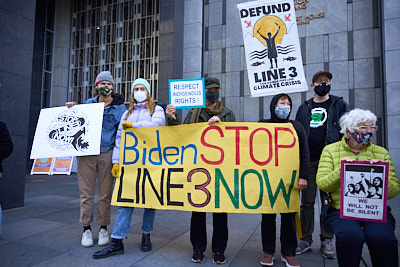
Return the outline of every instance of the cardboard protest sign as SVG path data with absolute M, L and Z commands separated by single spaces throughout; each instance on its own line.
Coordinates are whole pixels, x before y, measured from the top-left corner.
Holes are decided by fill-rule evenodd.
M 169 80 L 169 103 L 173 105 L 178 109 L 195 108 L 201 108 L 205 107 L 205 95 L 204 78 L 200 78 L 198 79 L 177 79 Z
M 237 5 L 241 20 L 245 50 L 249 83 L 252 98 L 278 94 L 279 93 L 289 93 L 307 91 L 308 87 L 305 79 L 302 60 L 297 27 L 295 11 L 293 0 L 273 0 L 269 1 L 256 1 L 239 4 Z
M 252 123 L 224 122 L 210 126 L 206 123 L 189 124 L 166 127 L 155 127 L 128 129 L 122 133 L 120 153 L 120 176 L 116 181 L 111 204 L 119 206 L 211 212 L 250 213 L 281 213 L 299 211 L 299 193 L 297 186 L 299 163 L 299 146 L 296 132 L 291 123 L 274 124 L 270 123 Z
M 371 164 L 367 161 L 361 161 L 351 162 L 341 161 L 341 203 L 340 214 L 341 218 L 379 222 L 386 223 L 387 195 L 389 162 L 380 162 L 377 164 Z
M 100 154 L 100 144 L 102 124 L 104 107 L 104 103 L 96 103 L 92 104 L 76 105 L 70 108 L 65 106 L 59 107 L 42 109 L 39 116 L 30 157 L 31 159 L 53 157 L 74 156 L 95 155 Z
M 53 158 L 40 158 L 36 159 L 35 159 L 30 173 L 31 175 L 38 174 L 46 174 L 50 175 L 53 164 Z
M 56 174 L 65 174 L 70 175 L 74 157 L 70 156 L 65 156 L 67 157 L 58 157 L 54 159 L 53 166 L 51 171 L 51 175 Z

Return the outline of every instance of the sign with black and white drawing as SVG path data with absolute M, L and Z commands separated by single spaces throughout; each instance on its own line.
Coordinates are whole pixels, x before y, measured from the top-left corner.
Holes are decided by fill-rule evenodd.
M 75 156 L 95 155 L 100 154 L 100 146 L 104 103 L 97 103 L 95 104 L 76 105 L 70 108 L 65 106 L 59 107 L 42 109 L 39 116 L 30 157 L 31 159 L 52 157 Z
M 340 214 L 341 218 L 379 222 L 386 222 L 388 176 L 389 162 L 380 162 L 372 164 L 368 161 L 363 161 L 347 162 L 342 159 L 341 166 L 341 203 Z

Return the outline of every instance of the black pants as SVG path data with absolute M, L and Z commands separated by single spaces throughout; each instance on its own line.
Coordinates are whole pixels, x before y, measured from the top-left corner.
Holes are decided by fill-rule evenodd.
M 301 192 L 301 198 L 300 215 L 301 227 L 303 236 L 302 240 L 307 242 L 311 244 L 313 242 L 312 237 L 314 230 L 314 208 L 316 197 L 317 190 L 319 190 L 321 199 L 327 194 L 317 188 L 316 181 L 316 176 L 318 168 L 319 161 L 311 161 L 310 164 L 309 175 L 307 183 L 307 188 Z M 328 230 L 320 220 L 320 240 L 322 241 L 333 238 L 333 233 Z
M 281 254 L 284 256 L 295 256 L 295 253 L 297 245 L 297 241 L 295 219 L 295 213 L 281 213 L 280 241 L 281 243 Z M 276 237 L 276 214 L 262 214 L 261 231 L 262 238 L 263 252 L 273 255 L 275 253 Z
M 395 228 L 396 222 L 388 206 L 387 213 L 387 218 L 386 223 L 353 220 L 340 218 L 340 210 L 332 208 L 328 211 L 328 215 L 323 221 L 328 229 L 332 229 L 336 237 L 336 248 L 338 265 L 341 267 L 347 267 L 360 266 L 362 251 L 364 243 L 367 244 L 369 252 L 371 258 L 372 266 L 399 266 L 398 251 L 398 241 L 395 235 Z
M 207 243 L 206 216 L 206 212 L 192 212 L 190 232 L 190 238 L 193 248 L 193 252 L 205 252 Z M 224 253 L 227 246 L 228 237 L 227 214 L 225 213 L 213 213 L 213 224 L 212 247 L 212 251 L 215 253 Z

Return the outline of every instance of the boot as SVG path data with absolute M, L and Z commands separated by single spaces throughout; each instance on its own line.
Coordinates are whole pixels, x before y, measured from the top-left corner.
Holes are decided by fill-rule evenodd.
M 115 255 L 123 254 L 124 252 L 124 246 L 122 242 L 122 239 L 116 239 L 112 238 L 111 242 L 104 248 L 101 250 L 93 254 L 93 258 L 95 259 L 99 259 L 104 258 Z
M 141 249 L 143 252 L 147 252 L 151 250 L 152 250 L 152 245 L 150 239 L 150 234 L 145 234 L 143 232 L 142 238 Z

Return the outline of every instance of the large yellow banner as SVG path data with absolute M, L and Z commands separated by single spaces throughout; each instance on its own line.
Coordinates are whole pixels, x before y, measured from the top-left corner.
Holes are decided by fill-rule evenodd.
M 210 126 L 206 123 L 202 123 L 163 127 L 133 128 L 122 133 L 120 153 L 120 176 L 116 181 L 111 204 L 119 206 L 211 212 L 246 213 L 282 213 L 299 211 L 299 193 L 297 186 L 299 163 L 299 151 L 298 138 L 295 130 L 291 124 L 223 122 Z

